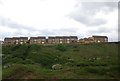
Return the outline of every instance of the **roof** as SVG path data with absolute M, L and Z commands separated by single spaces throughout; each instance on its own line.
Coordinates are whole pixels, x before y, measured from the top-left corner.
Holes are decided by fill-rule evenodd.
M 16 37 L 8 38 L 9 37 L 5 38 L 5 40 L 9 40 L 12 39 L 10 40 L 15 39 L 28 39 L 28 37 Z
M 46 37 L 42 37 L 38 36 L 40 37 L 30 37 L 30 39 L 46 39 Z
M 76 36 L 70 36 L 70 38 L 74 38 L 78 39 L 78 37 Z
M 48 37 L 48 39 L 53 39 L 60 38 L 64 39 L 65 38 L 73 38 L 77 39 L 77 36 L 50 36 L 52 37 Z
M 20 39 L 28 39 L 28 37 L 20 37 Z
M 4 40 L 9 40 L 14 38 L 7 38 L 9 37 L 5 38 Z
M 109 38 L 106 36 L 93 36 L 91 37 L 98 38 Z
M 70 38 L 70 36 L 56 36 L 56 38 Z
M 88 38 L 84 38 L 84 41 L 95 41 L 92 39 Z
M 48 39 L 55 39 L 55 37 L 51 36 L 49 36 Z

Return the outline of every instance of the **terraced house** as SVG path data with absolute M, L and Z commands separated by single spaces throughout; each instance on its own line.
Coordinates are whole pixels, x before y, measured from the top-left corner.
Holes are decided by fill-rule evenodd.
M 79 39 L 79 43 L 97 43 L 104 42 L 108 42 L 108 37 L 106 36 L 94 36 L 90 37 L 81 39 Z
M 12 38 L 5 38 L 4 41 L 4 45 L 8 45 L 21 44 L 26 43 L 28 41 L 28 37 L 14 37 Z
M 92 36 L 92 37 L 94 41 L 99 43 L 100 42 L 108 42 L 108 37 L 106 36 Z
M 94 43 L 95 41 L 91 38 L 90 37 L 88 38 L 81 39 L 80 38 L 79 43 Z
M 46 44 L 46 37 L 40 36 L 42 37 L 38 36 L 40 37 L 30 37 L 29 43 L 32 44 Z
M 64 43 L 62 44 L 69 43 L 73 43 L 77 42 L 78 39 L 77 36 L 57 36 L 53 37 L 48 37 L 48 43 L 51 44 L 61 44 Z
M 80 39 L 78 41 L 78 37 L 76 36 L 49 36 L 47 40 L 45 36 L 39 36 L 37 37 L 30 37 L 29 41 L 28 38 L 29 37 L 20 37 L 6 38 L 4 40 L 4 45 L 8 45 L 21 44 L 28 42 L 31 44 L 58 44 L 73 43 L 78 43 L 76 42 L 81 43 L 95 43 L 104 42 L 108 42 L 108 37 L 106 36 L 94 36 L 86 38 Z

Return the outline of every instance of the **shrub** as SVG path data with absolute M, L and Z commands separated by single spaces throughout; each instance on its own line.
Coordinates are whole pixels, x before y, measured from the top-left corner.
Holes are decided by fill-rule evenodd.
M 62 65 L 60 64 L 54 64 L 52 67 L 52 69 L 57 70 L 62 69 Z
M 38 52 L 33 52 L 35 53 L 30 53 L 28 57 L 28 59 L 30 59 L 37 63 L 39 63 L 43 65 L 44 66 L 48 66 L 49 68 L 52 64 L 56 63 L 55 59 L 57 58 L 54 54 L 48 53 L 44 53 L 40 52 L 42 53 Z
M 63 44 L 58 44 L 56 47 L 56 49 L 63 52 L 66 51 L 65 45 L 64 47 Z

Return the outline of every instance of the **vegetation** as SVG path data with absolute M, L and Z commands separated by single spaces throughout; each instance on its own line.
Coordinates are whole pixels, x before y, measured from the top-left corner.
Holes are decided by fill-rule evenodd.
M 80 44 L 76 43 L 74 44 L 50 44 L 40 45 L 36 44 L 32 45 L 28 44 L 24 44 L 11 46 L 3 46 L 2 50 L 3 56 L 2 54 L 3 59 L 2 63 L 3 67 L 3 78 L 6 79 L 50 79 L 92 79 L 90 78 L 99 79 L 114 79 L 119 78 L 119 73 L 118 69 L 120 68 L 118 60 L 118 45 L 120 45 L 120 43 L 98 43 L 84 44 Z

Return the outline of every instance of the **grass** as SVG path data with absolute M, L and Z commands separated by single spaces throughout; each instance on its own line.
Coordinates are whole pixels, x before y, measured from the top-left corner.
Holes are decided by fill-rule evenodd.
M 119 43 L 94 43 L 90 44 L 53 44 L 35 45 L 25 44 L 21 45 L 9 46 L 3 46 L 3 48 L 2 50 L 4 55 L 3 62 L 3 66 L 6 65 L 10 65 L 10 67 L 5 69 L 4 67 L 3 69 L 3 78 L 26 78 L 45 79 L 93 79 L 102 79 L 109 78 L 107 79 L 113 78 L 111 79 L 119 78 L 118 74 L 119 76 L 118 70 L 120 67 L 118 61 L 118 47 Z M 52 67 L 55 64 L 60 64 L 64 67 L 61 69 L 57 70 L 53 70 Z M 17 70 L 20 73 L 16 73 Z M 16 74 L 16 76 L 13 75 Z

